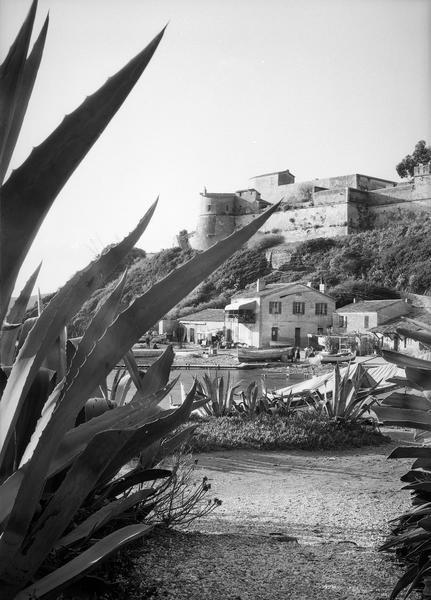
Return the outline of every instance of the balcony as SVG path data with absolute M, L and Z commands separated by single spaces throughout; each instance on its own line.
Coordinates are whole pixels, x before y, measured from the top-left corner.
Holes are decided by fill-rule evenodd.
M 238 310 L 227 310 L 225 314 L 227 320 L 233 320 L 238 323 L 242 323 L 246 324 L 251 323 L 256 323 L 256 315 L 254 311 L 245 309 L 240 309 Z

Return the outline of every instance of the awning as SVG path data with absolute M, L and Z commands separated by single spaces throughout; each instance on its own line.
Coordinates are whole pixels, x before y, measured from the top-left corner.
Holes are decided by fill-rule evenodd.
M 256 305 L 256 301 L 254 300 L 252 301 L 239 301 L 225 306 L 225 311 L 233 311 L 243 309 L 241 310 L 248 309 L 254 309 Z

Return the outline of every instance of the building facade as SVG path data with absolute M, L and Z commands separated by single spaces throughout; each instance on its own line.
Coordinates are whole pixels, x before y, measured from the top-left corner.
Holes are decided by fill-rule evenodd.
M 411 304 L 401 299 L 394 299 L 390 300 L 375 300 L 352 303 L 336 310 L 334 317 L 334 324 L 333 329 L 335 333 L 362 333 L 367 332 L 392 320 L 403 315 L 409 314 L 411 310 Z
M 205 309 L 203 310 L 186 316 L 179 319 L 179 322 L 185 330 L 185 334 L 183 340 L 192 343 L 199 343 L 204 340 L 208 340 L 220 332 L 224 335 L 225 315 L 224 309 Z
M 225 328 L 227 340 L 255 347 L 268 347 L 272 345 L 281 344 L 304 347 L 309 343 L 307 334 L 324 335 L 332 324 L 332 316 L 335 309 L 335 300 L 321 291 L 299 283 L 264 284 L 263 280 L 258 280 L 255 290 L 248 290 L 233 298 L 230 304 L 225 307 Z

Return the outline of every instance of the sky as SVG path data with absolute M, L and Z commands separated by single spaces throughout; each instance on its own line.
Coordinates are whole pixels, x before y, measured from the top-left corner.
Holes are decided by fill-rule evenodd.
M 195 230 L 200 191 L 229 192 L 250 186 L 249 178 L 263 173 L 289 169 L 298 181 L 357 172 L 398 181 L 394 166 L 423 138 L 431 144 L 431 77 L 430 62 L 431 2 L 427 0 L 76 0 L 39 0 L 35 37 L 49 11 L 50 23 L 41 68 L 12 162 L 15 169 L 64 117 L 139 51 L 169 22 L 166 33 L 155 55 L 126 101 L 58 196 L 33 245 L 18 280 L 17 292 L 40 261 L 44 261 L 38 284 L 43 293 L 56 290 L 106 246 L 125 237 L 159 194 L 160 200 L 155 217 L 137 245 L 149 252 L 172 246 L 179 229 Z M 30 5 L 30 0 L 0 0 L 0 53 L 2 61 Z

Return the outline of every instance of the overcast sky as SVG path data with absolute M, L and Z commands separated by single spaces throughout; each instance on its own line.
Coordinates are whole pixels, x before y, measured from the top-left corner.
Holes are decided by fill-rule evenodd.
M 157 215 L 137 245 L 149 251 L 171 246 L 179 229 L 194 229 L 202 187 L 214 192 L 228 192 L 247 187 L 251 176 L 289 168 L 298 181 L 357 172 L 397 180 L 395 165 L 421 138 L 431 142 L 430 102 L 431 98 L 430 52 L 431 1 L 421 0 L 39 0 L 36 34 L 49 10 L 50 24 L 44 57 L 12 166 L 17 167 L 34 147 L 56 127 L 61 119 L 150 41 L 169 20 L 169 26 L 157 52 L 128 99 L 58 197 L 33 246 L 18 283 L 20 287 L 39 261 L 44 259 L 39 284 L 43 292 L 56 289 L 106 245 L 123 237 L 135 224 L 157 195 L 161 194 Z M 30 0 L 0 0 L 1 55 L 3 59 L 30 4 Z

